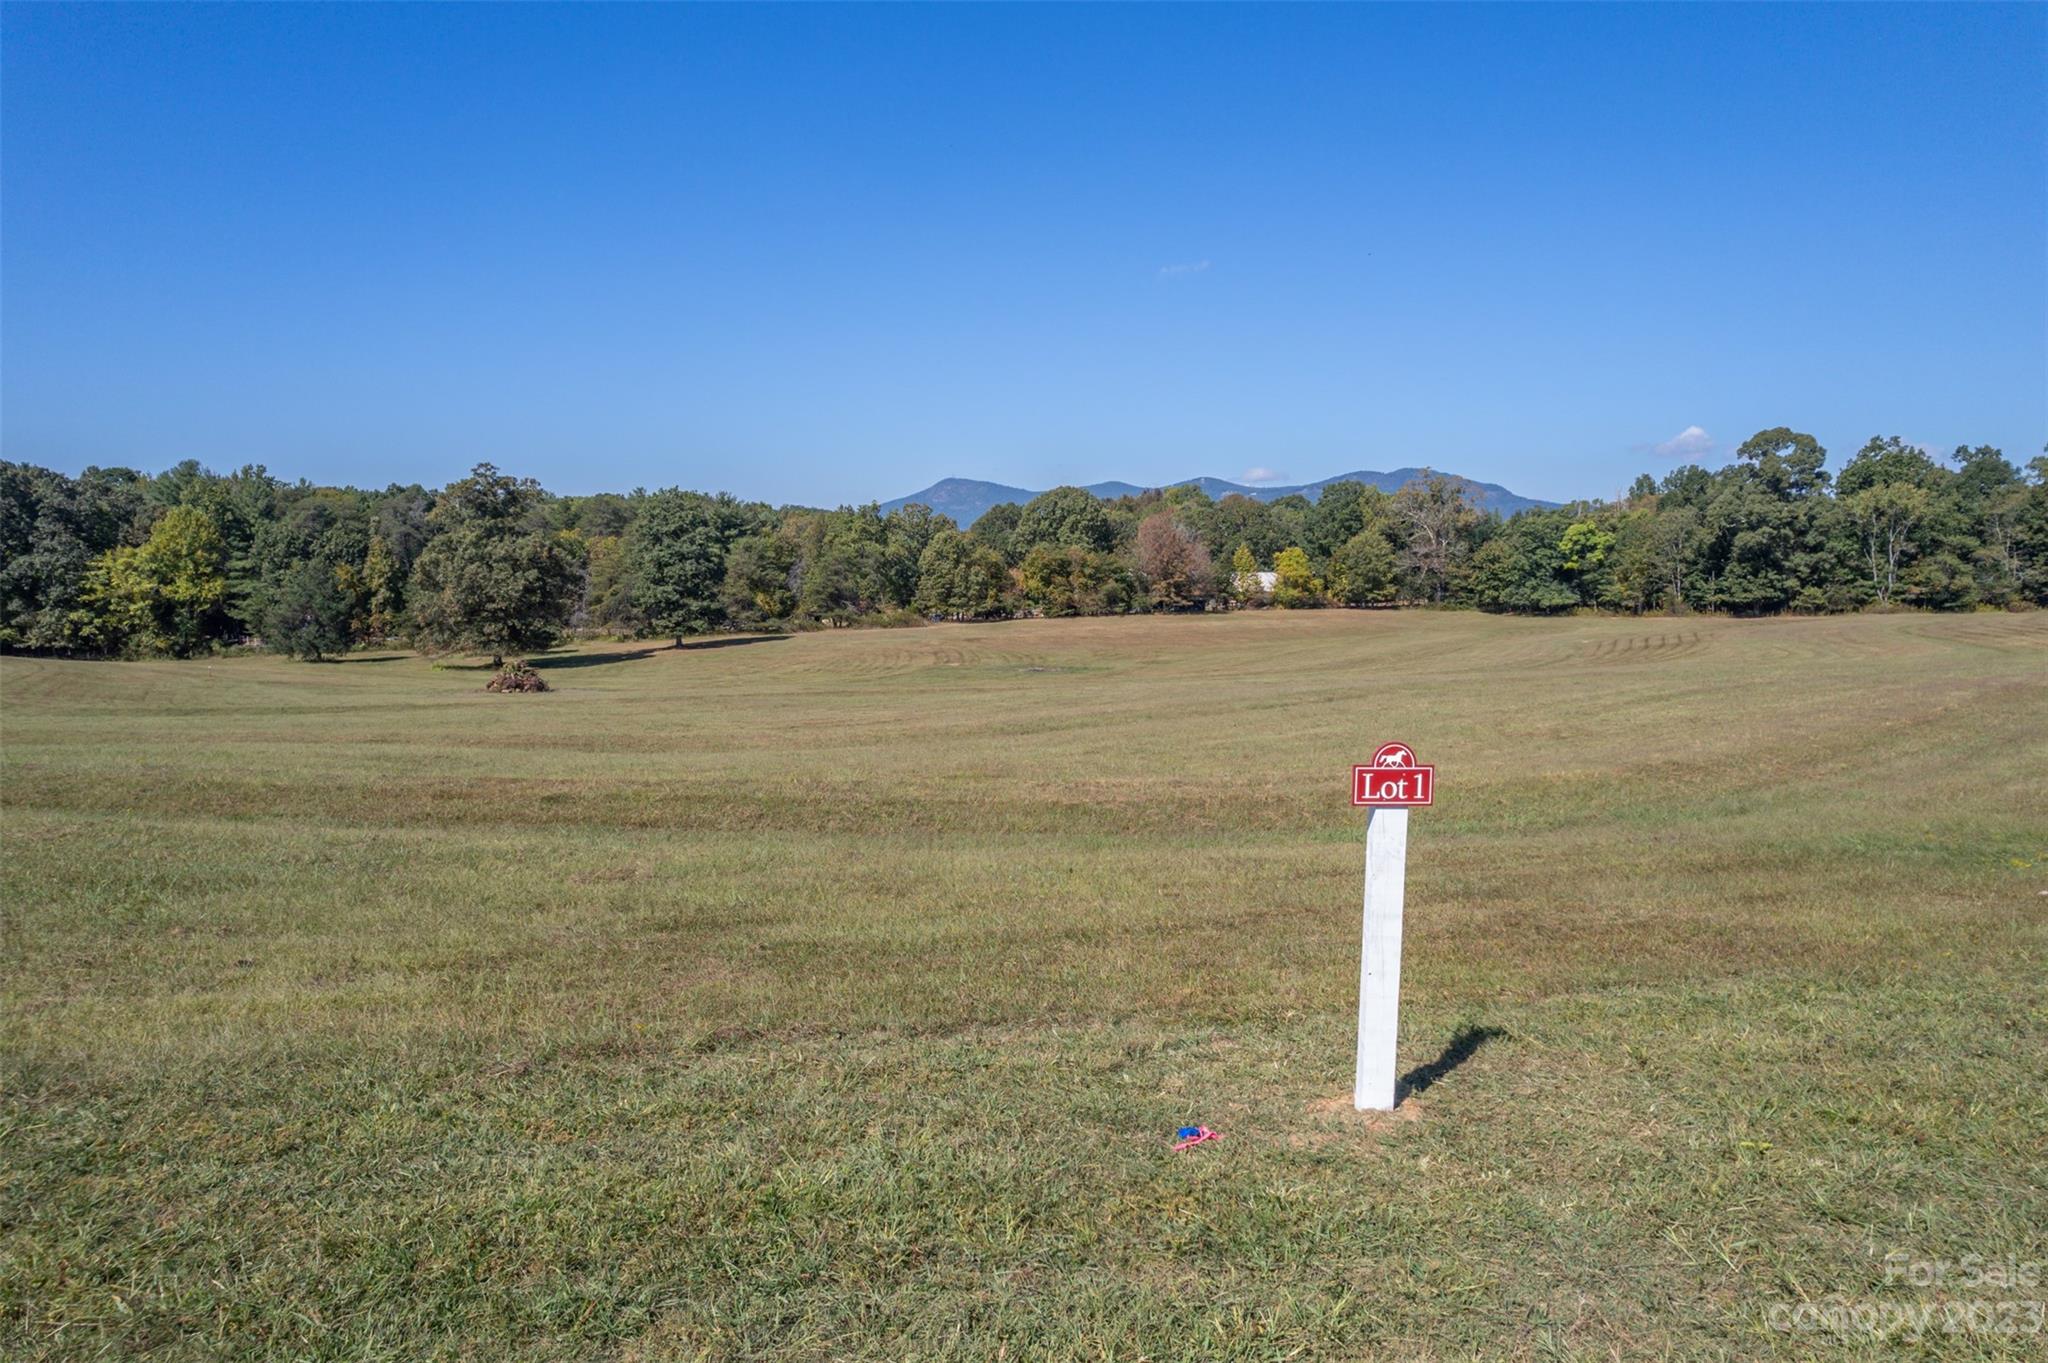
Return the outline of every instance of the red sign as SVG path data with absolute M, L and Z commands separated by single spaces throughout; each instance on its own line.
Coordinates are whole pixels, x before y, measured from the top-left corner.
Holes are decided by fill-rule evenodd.
M 1404 744 L 1390 743 L 1380 747 L 1369 765 L 1358 765 L 1353 768 L 1353 805 L 1373 807 L 1429 806 L 1433 801 L 1434 766 L 1417 764 L 1411 749 Z

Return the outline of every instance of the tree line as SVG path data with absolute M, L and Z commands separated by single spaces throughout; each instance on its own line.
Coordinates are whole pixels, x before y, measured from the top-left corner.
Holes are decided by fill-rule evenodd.
M 1952 610 L 2048 604 L 2048 455 L 2019 468 L 1994 447 L 1960 447 L 1944 461 L 1895 437 L 1873 438 L 1835 474 L 1813 436 L 1779 427 L 1751 437 L 1718 472 L 1692 465 L 1637 480 L 1625 498 L 1499 517 L 1479 514 L 1458 479 L 1431 474 L 1391 494 L 1354 481 L 1269 501 L 1181 486 L 1105 501 L 1072 486 L 992 509 L 966 529 L 922 506 L 784 507 L 679 489 L 560 497 L 484 463 L 442 490 L 393 485 L 381 491 L 282 482 L 257 465 L 218 475 L 188 460 L 159 475 L 94 467 L 77 476 L 0 460 L 0 648 L 82 656 L 181 656 L 252 643 L 308 659 L 389 642 L 502 657 L 543 649 L 571 631 L 683 637 L 704 632 L 1243 607 L 1444 605 L 1508 612 L 1829 612 L 1890 605 Z

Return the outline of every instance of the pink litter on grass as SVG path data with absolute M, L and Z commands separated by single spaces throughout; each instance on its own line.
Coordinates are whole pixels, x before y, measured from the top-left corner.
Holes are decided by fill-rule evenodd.
M 1203 1126 L 1181 1127 L 1177 1133 L 1178 1139 L 1173 1148 L 1176 1152 L 1184 1151 L 1202 1143 L 1221 1139 L 1221 1134 Z

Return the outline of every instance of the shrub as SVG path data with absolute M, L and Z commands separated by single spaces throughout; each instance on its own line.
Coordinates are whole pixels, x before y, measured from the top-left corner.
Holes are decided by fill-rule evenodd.
M 547 692 L 550 688 L 540 674 L 523 661 L 517 661 L 500 668 L 486 685 L 485 690 L 496 693 L 514 693 Z

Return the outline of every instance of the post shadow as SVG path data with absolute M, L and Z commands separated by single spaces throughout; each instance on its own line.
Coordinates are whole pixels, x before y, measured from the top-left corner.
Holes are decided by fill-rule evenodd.
M 1491 1026 L 1465 1026 L 1456 1033 L 1435 1060 L 1413 1068 L 1400 1077 L 1396 1086 L 1396 1106 L 1410 1096 L 1422 1093 L 1470 1059 L 1488 1040 L 1509 1035 L 1504 1029 Z

